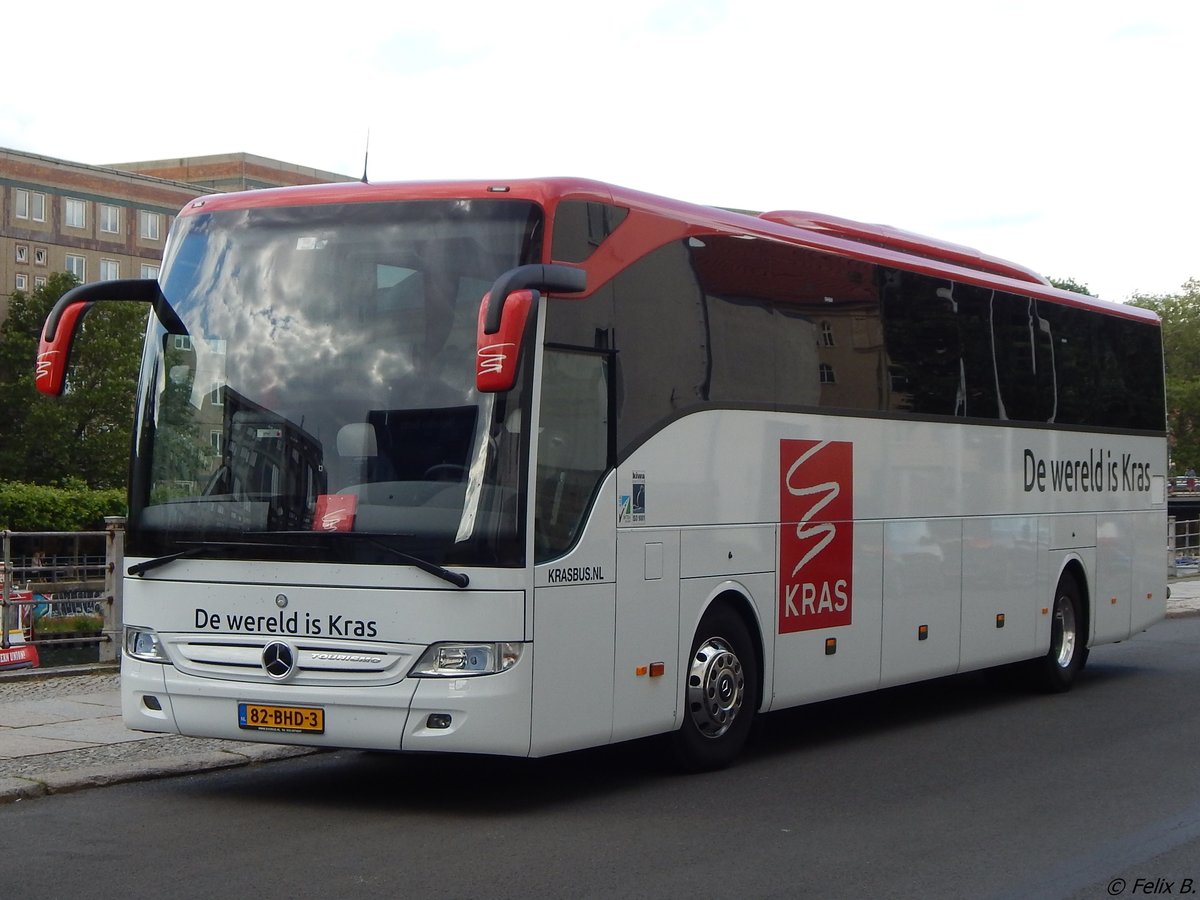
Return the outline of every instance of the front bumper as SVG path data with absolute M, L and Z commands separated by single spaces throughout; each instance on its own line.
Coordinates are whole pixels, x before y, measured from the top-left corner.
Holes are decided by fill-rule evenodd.
M 145 662 L 123 656 L 121 679 L 123 721 L 129 729 L 207 738 L 319 747 L 401 751 L 450 752 L 527 756 L 530 749 L 532 687 L 532 646 L 527 645 L 519 661 L 507 671 L 484 676 L 451 678 L 404 678 L 392 684 L 327 686 L 282 684 L 217 679 L 185 673 L 168 664 Z M 319 734 L 253 730 L 239 727 L 238 707 L 241 702 L 290 707 L 317 707 L 324 711 L 324 732 Z

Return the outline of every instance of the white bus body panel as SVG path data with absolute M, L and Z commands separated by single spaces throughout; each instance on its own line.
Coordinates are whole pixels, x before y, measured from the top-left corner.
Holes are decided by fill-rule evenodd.
M 1164 617 L 1164 576 L 1169 555 L 1167 518 L 1162 512 L 1137 513 L 1134 517 L 1135 541 L 1136 552 L 1133 563 L 1133 581 L 1131 619 L 1131 633 L 1136 635 Z
M 679 670 L 676 664 L 680 627 L 680 533 L 675 530 L 660 532 L 639 530 L 635 533 L 619 533 L 616 537 L 617 553 L 616 656 L 613 687 L 614 695 L 613 740 L 640 737 L 669 730 L 675 726 Z M 663 674 L 650 675 L 651 663 L 665 663 Z
M 873 690 L 879 687 L 883 620 L 883 523 L 855 523 L 856 553 L 853 566 L 853 617 L 849 625 L 785 634 L 777 633 L 775 599 L 777 580 L 772 578 L 765 601 L 770 613 L 766 618 L 775 647 L 774 686 L 771 708 L 783 708 Z M 827 640 L 836 640 L 835 652 L 827 653 Z
M 1031 657 L 1037 650 L 1036 634 L 1038 614 L 1038 518 L 1017 516 L 994 519 L 968 519 L 963 522 L 963 565 L 961 655 L 960 672 Z
M 1165 492 L 1160 488 L 1167 463 L 1162 438 L 988 425 L 785 414 L 744 410 L 706 410 L 674 421 L 640 447 L 618 468 L 617 497 L 640 493 L 645 505 L 634 515 L 618 510 L 618 541 L 644 532 L 660 542 L 674 529 L 680 533 L 681 568 L 702 551 L 709 535 L 742 528 L 759 553 L 736 550 L 720 574 L 728 578 L 758 574 L 769 539 L 775 558 L 775 577 L 747 598 L 759 619 L 767 652 L 763 708 L 775 708 L 1036 657 L 1050 646 L 1052 596 L 1065 567 L 1082 571 L 1091 627 L 1089 645 L 1125 639 L 1165 615 Z M 780 535 L 796 524 L 781 524 L 781 441 L 840 443 L 852 447 L 853 473 L 840 488 L 853 494 L 853 516 L 833 526 L 853 525 L 851 621 L 789 632 L 779 626 L 785 600 L 780 581 Z M 698 617 L 686 580 L 680 599 L 680 647 L 688 648 Z M 754 561 L 739 569 L 739 557 Z
M 607 743 L 612 735 L 614 654 L 615 586 L 610 583 L 535 588 L 535 649 L 537 654 L 533 681 L 532 754 L 538 756 Z
M 285 564 L 178 561 L 159 574 L 124 580 L 125 623 L 155 628 L 173 664 L 165 665 L 122 658 L 123 715 L 128 728 L 246 741 L 391 750 L 407 749 L 528 754 L 533 661 L 529 651 L 510 670 L 491 676 L 428 679 L 408 677 L 408 672 L 429 644 L 443 640 L 525 642 L 525 592 L 518 590 L 457 590 L 408 567 L 313 567 Z M 297 734 L 242 729 L 237 722 L 239 702 L 323 709 L 324 734 Z M 296 673 L 281 682 L 268 677 L 261 663 L 263 647 L 275 640 L 292 646 L 298 661 Z M 449 714 L 450 728 L 427 728 L 429 713 Z M 399 589 L 381 586 L 389 581 L 419 583 L 432 582 L 420 588 Z M 312 584 L 323 577 L 334 584 Z
M 607 743 L 612 738 L 616 641 L 615 633 L 617 592 L 616 531 L 612 515 L 593 514 L 571 552 L 535 569 L 532 612 L 535 659 L 532 692 L 532 724 L 531 755 L 539 756 Z M 611 472 L 599 490 L 595 510 L 613 508 L 615 478 Z
M 883 644 L 881 666 L 881 686 L 901 684 L 923 678 L 951 674 L 958 670 L 961 622 L 961 522 L 953 519 L 927 520 L 912 519 L 884 523 Z

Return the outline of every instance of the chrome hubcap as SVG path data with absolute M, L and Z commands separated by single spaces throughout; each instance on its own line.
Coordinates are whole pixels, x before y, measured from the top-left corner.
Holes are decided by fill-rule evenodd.
M 708 738 L 719 738 L 729 730 L 741 709 L 745 694 L 745 684 L 742 665 L 727 641 L 717 636 L 707 640 L 697 649 L 689 669 L 687 699 L 692 720 L 700 733 Z
M 1054 620 L 1055 645 L 1057 649 L 1056 660 L 1058 666 L 1065 669 L 1069 667 L 1075 654 L 1077 637 L 1077 629 L 1074 606 L 1066 596 L 1060 596 L 1056 602 Z

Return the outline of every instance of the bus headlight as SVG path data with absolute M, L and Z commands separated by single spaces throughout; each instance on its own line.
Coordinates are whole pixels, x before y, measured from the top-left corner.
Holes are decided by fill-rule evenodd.
M 169 659 L 157 634 L 151 629 L 133 626 L 126 626 L 124 632 L 124 648 L 127 655 L 131 657 L 142 661 L 162 663 L 168 663 Z
M 412 677 L 459 677 L 492 674 L 504 671 L 514 666 L 520 658 L 524 646 L 519 643 L 504 642 L 490 643 L 467 643 L 445 642 L 431 645 L 409 673 Z

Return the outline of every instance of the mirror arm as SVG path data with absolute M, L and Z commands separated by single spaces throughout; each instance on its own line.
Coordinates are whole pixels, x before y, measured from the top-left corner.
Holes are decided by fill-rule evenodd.
M 157 279 L 115 279 L 101 282 L 91 282 L 77 286 L 66 293 L 57 301 L 46 320 L 43 333 L 47 341 L 54 341 L 61 320 L 67 308 L 78 303 L 90 304 L 100 301 L 123 301 L 147 303 L 153 308 L 156 315 L 168 332 L 174 334 L 187 334 L 186 328 L 163 294 Z
M 502 274 L 492 286 L 485 316 L 484 333 L 490 335 L 499 332 L 504 304 L 508 295 L 515 291 L 526 289 L 534 289 L 550 292 L 577 293 L 586 290 L 586 273 L 583 269 L 557 264 L 533 264 L 516 267 Z

